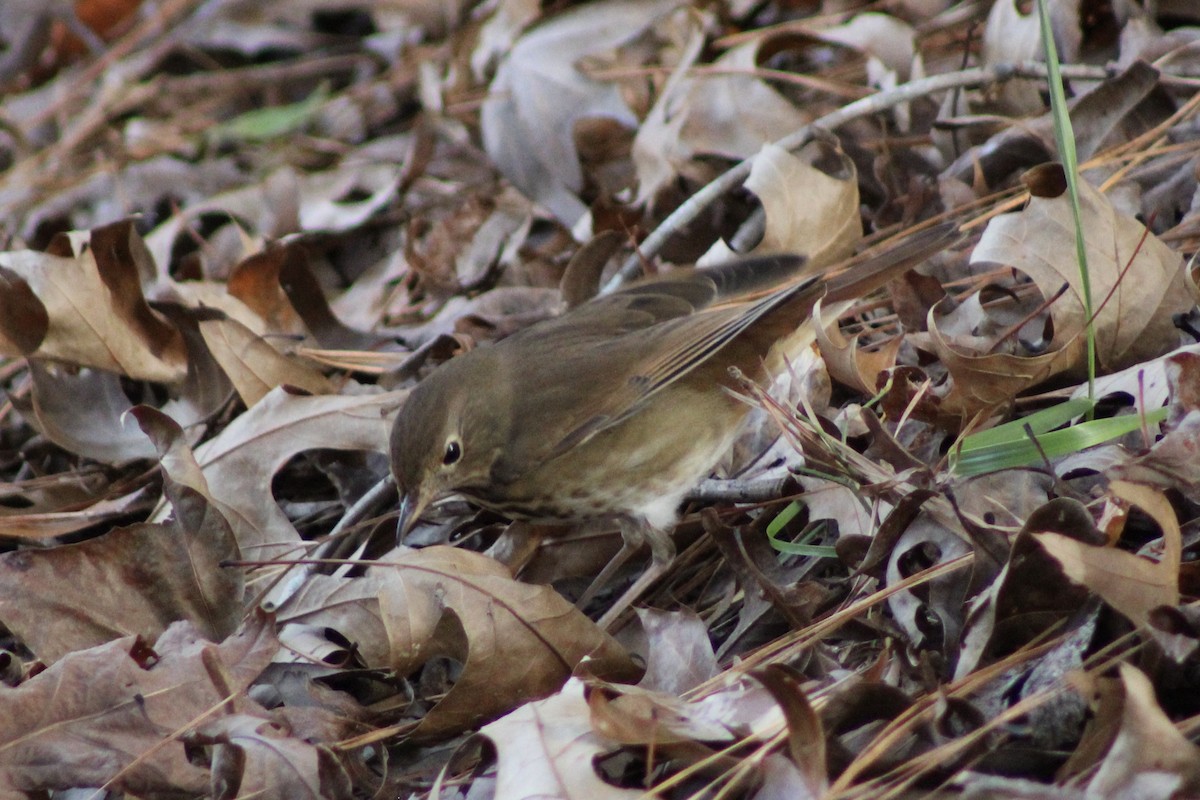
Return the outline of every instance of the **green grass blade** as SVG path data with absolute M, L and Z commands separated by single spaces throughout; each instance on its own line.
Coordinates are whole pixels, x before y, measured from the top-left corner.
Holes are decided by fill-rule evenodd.
M 1055 136 L 1066 180 L 1076 233 L 1075 240 L 1077 260 L 1081 276 L 1082 300 L 1087 321 L 1087 338 L 1088 399 L 1095 400 L 1096 354 L 1096 342 L 1090 274 L 1088 267 L 1080 207 L 1080 196 L 1078 184 L 1078 164 L 1072 125 L 1068 112 L 1058 56 L 1048 9 L 1048 0 L 1038 0 L 1037 4 L 1042 40 L 1048 71 L 1048 85 Z
M 961 449 L 953 459 L 952 470 L 960 476 L 979 475 L 1003 469 L 1035 465 L 1043 462 L 1043 453 L 1051 459 L 1068 455 L 1098 445 L 1139 429 L 1144 425 L 1156 424 L 1166 419 L 1168 410 L 1162 407 L 1144 415 L 1134 414 L 1086 422 L 1063 429 L 1036 435 L 1037 447 L 1023 431 L 1021 437 L 987 443 L 981 446 L 971 441 L 971 447 Z
M 1043 434 L 1062 426 L 1092 410 L 1095 404 L 1084 398 L 1075 398 L 1036 412 L 1027 416 L 966 437 L 957 451 L 962 453 L 1004 442 L 1027 439 L 1024 426 L 1029 425 L 1035 434 Z
M 832 546 L 807 544 L 807 541 L 815 537 L 818 532 L 823 529 L 825 525 L 817 525 L 807 532 L 799 542 L 790 542 L 777 538 L 785 526 L 799 514 L 803 507 L 799 502 L 793 501 L 778 514 L 768 526 L 767 531 L 769 542 L 773 549 L 783 554 L 825 558 L 837 558 L 836 549 Z

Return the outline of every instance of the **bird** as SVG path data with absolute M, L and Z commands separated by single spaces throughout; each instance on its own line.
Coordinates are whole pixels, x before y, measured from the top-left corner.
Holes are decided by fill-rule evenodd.
M 618 523 L 623 545 L 580 599 L 580 607 L 593 598 L 629 557 L 647 544 L 652 558 L 641 575 L 598 621 L 602 628 L 611 625 L 670 565 L 676 552 L 670 536 L 684 498 L 709 472 L 731 445 L 750 407 L 739 395 L 738 374 L 766 381 L 766 358 L 774 343 L 810 322 L 814 303 L 858 298 L 950 245 L 956 237 L 948 223 L 909 237 L 899 245 L 839 275 L 804 275 L 805 258 L 795 255 L 749 256 L 712 268 L 679 269 L 583 302 L 558 316 L 448 359 L 415 385 L 397 413 L 389 440 L 392 475 L 400 494 L 399 534 L 402 538 L 434 503 L 453 495 L 517 521 L 572 523 L 601 519 Z M 746 298 L 769 287 L 773 290 L 757 299 Z

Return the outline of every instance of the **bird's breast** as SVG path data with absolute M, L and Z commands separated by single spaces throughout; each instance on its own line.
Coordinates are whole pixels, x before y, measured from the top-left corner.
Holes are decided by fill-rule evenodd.
M 511 517 L 549 521 L 580 521 L 597 518 L 622 517 L 641 519 L 660 529 L 673 525 L 682 498 L 704 478 L 729 447 L 748 408 L 729 397 L 718 385 L 695 388 L 684 385 L 667 389 L 636 414 L 553 457 L 523 471 L 518 478 L 504 485 L 492 485 L 467 493 L 475 502 Z

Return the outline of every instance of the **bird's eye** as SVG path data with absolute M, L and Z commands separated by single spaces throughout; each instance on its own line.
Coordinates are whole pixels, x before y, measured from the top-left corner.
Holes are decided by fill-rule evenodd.
M 451 465 L 455 463 L 461 458 L 462 452 L 460 443 L 453 439 L 447 442 L 443 457 L 443 465 Z

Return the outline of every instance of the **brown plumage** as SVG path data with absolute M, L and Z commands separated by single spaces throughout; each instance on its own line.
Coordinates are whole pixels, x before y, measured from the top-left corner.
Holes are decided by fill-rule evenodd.
M 686 270 L 633 285 L 582 304 L 558 318 L 529 327 L 493 345 L 484 345 L 442 365 L 415 387 L 398 414 L 391 436 L 392 469 L 402 497 L 401 530 L 406 531 L 433 501 L 454 494 L 513 518 L 566 521 L 607 518 L 620 522 L 625 546 L 584 595 L 589 597 L 643 541 L 652 551 L 651 567 L 604 619 L 611 619 L 668 566 L 675 552 L 669 536 L 681 498 L 703 478 L 730 445 L 749 408 L 723 387 L 732 387 L 731 367 L 758 380 L 766 379 L 764 361 L 773 344 L 809 321 L 816 300 L 849 300 L 873 289 L 951 243 L 947 228 L 916 236 L 840 277 L 812 276 L 753 301 L 725 304 L 765 287 L 776 286 L 800 272 L 804 259 L 790 255 L 743 259 L 712 270 Z

